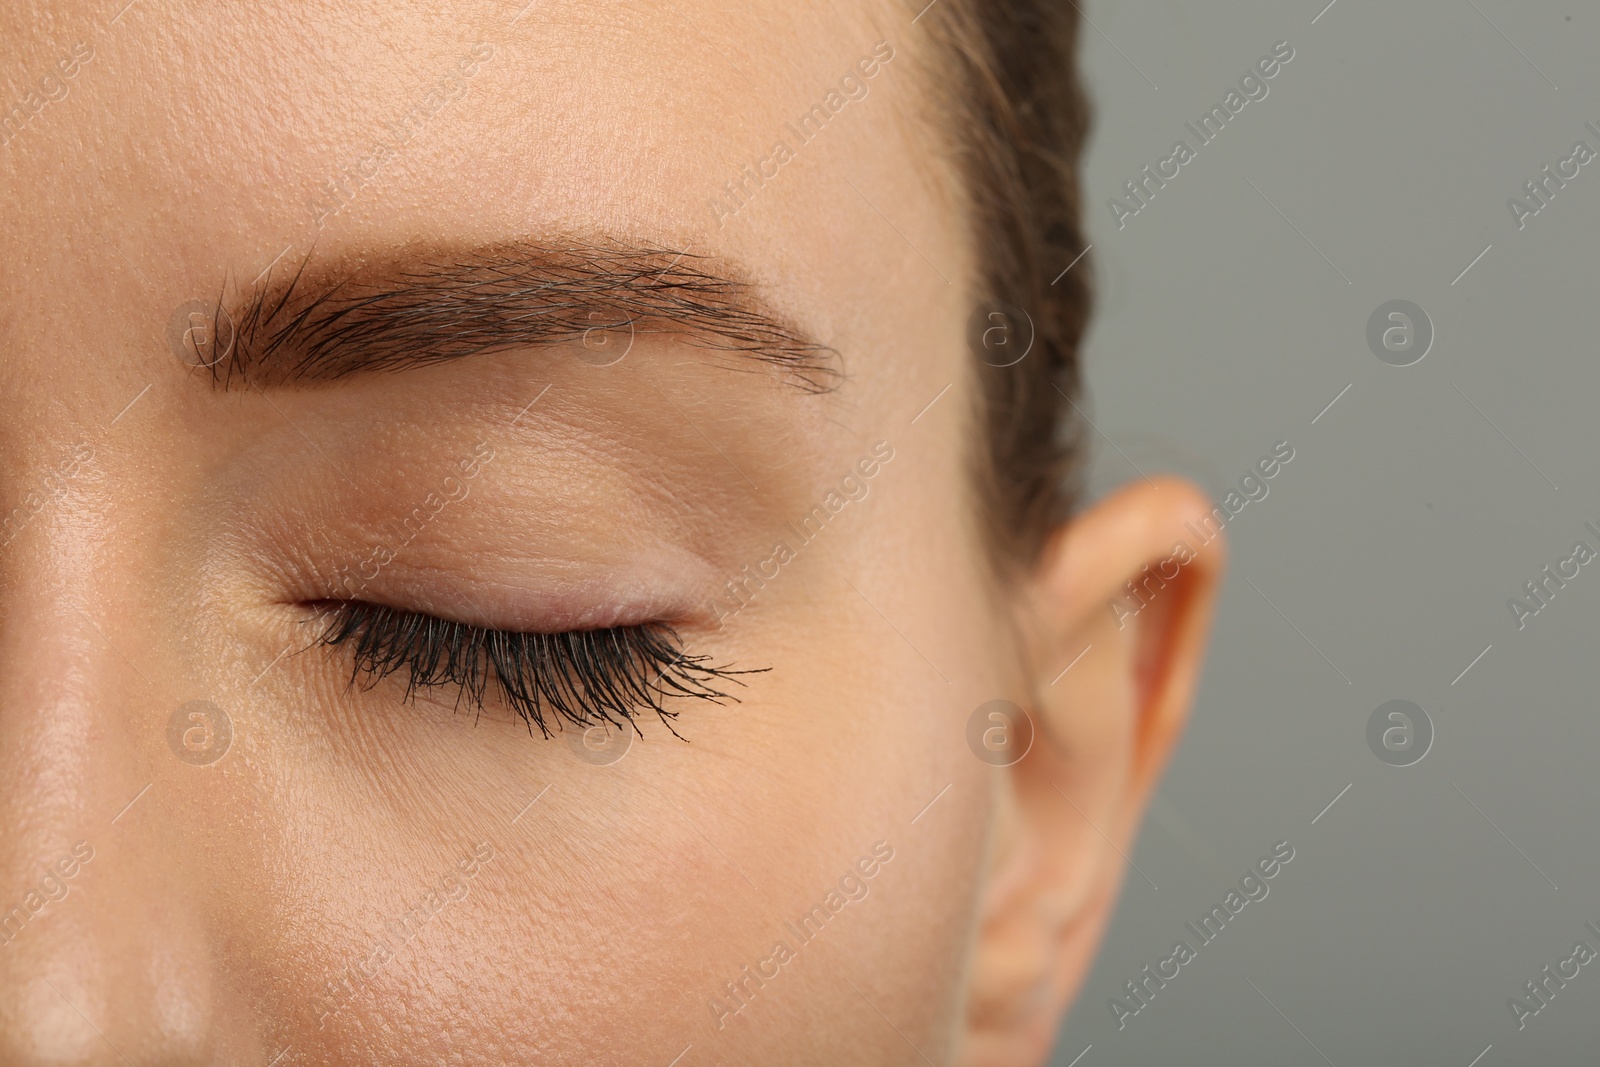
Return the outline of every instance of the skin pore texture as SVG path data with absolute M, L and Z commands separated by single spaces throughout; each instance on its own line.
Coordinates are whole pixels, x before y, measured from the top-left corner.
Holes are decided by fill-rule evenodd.
M 1105 604 L 1170 550 L 1207 501 L 1175 481 L 1139 482 L 1074 519 L 1021 578 L 995 577 L 968 485 L 976 399 L 965 335 L 973 257 L 953 169 L 940 159 L 924 89 L 941 57 L 906 9 L 884 3 L 488 3 L 24 3 L 0 12 L 7 100 L 37 94 L 0 149 L 0 389 L 0 1061 L 9 1064 L 1035 1064 L 1042 1061 L 1110 914 L 1144 801 L 1177 737 L 1193 688 L 1222 559 L 1211 546 L 1123 627 Z M 647 708 L 621 759 L 587 758 L 567 728 L 546 740 L 492 692 L 478 710 L 445 686 L 408 693 L 405 672 L 353 684 L 350 648 L 318 646 L 319 605 L 346 598 L 503 631 L 669 624 L 687 654 L 742 673 L 716 683 L 738 702 L 668 698 L 680 740 Z M 314 380 L 214 366 L 183 308 L 197 301 L 240 313 L 254 294 L 339 302 L 509 254 L 532 286 L 556 282 L 579 327 L 425 363 Z M 702 271 L 728 288 L 691 293 L 710 316 L 618 313 L 613 298 L 575 289 L 556 250 L 662 253 L 660 279 Z M 972 710 L 1000 698 L 1028 708 L 1040 737 L 1015 767 L 982 763 L 965 741 Z M 823 379 L 716 331 L 763 322 L 822 346 Z M 214 761 L 185 759 L 185 703 L 200 700 L 226 715 L 230 739 Z M 789 150 L 731 213 L 710 204 L 779 143 Z M 807 141 L 790 128 L 833 91 L 847 99 Z M 435 335 L 399 347 L 425 353 L 467 319 L 458 308 Z M 813 937 L 791 930 L 819 902 L 828 916 Z

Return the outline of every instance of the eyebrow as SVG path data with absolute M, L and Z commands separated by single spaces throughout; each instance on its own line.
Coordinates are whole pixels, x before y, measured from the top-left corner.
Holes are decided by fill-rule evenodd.
M 806 392 L 827 392 L 840 378 L 836 352 L 763 303 L 752 283 L 717 259 L 671 250 L 611 241 L 519 241 L 472 249 L 406 253 L 381 262 L 363 262 L 346 267 L 313 265 L 310 254 L 291 277 L 259 284 L 231 310 L 219 299 L 208 344 L 223 349 L 217 355 L 192 339 L 196 366 L 210 367 L 214 384 L 224 389 L 252 384 L 264 388 L 336 382 L 366 373 L 399 371 L 509 349 L 581 342 L 596 330 L 626 330 L 633 334 L 667 335 L 704 349 L 748 356 L 779 368 Z

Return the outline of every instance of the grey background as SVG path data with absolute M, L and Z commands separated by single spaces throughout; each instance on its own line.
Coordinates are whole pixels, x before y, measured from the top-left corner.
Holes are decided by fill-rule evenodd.
M 1061 1036 L 1054 1064 L 1441 1064 L 1459 1067 L 1597 1062 L 1600 961 L 1586 967 L 1520 1032 L 1507 1003 L 1545 965 L 1558 963 L 1600 918 L 1600 856 L 1595 849 L 1600 723 L 1593 704 L 1600 628 L 1600 562 L 1587 567 L 1519 632 L 1506 600 L 1571 549 L 1600 515 L 1594 244 L 1600 219 L 1600 159 L 1588 166 L 1519 232 L 1506 201 L 1581 140 L 1600 150 L 1585 121 L 1600 123 L 1600 11 L 1589 5 L 1472 0 L 1198 3 L 1088 3 L 1081 60 L 1098 115 L 1085 175 L 1099 310 L 1086 353 L 1097 449 L 1096 490 L 1160 469 L 1188 474 L 1217 499 L 1280 439 L 1292 443 L 1296 457 L 1229 526 L 1233 562 L 1194 719 L 1134 853 L 1114 925 Z M 1169 949 L 1279 839 L 1298 850 L 1262 902 L 1251 904 L 1120 1032 L 1106 1001 Z M 1287 38 L 1296 58 L 1120 232 L 1105 201 L 1158 158 L 1276 42 Z M 1410 299 L 1429 312 L 1437 335 L 1426 359 L 1406 369 L 1380 363 L 1364 341 L 1368 315 L 1389 299 Z M 1396 697 L 1422 705 L 1435 725 L 1433 750 L 1411 768 L 1380 763 L 1363 739 L 1368 715 Z

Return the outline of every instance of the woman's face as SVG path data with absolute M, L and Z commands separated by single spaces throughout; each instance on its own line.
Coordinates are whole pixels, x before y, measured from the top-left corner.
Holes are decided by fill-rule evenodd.
M 11 208 L 0 227 L 0 513 L 0 1058 L 9 1063 L 948 1063 L 986 1007 L 989 874 L 1010 853 L 1007 779 L 967 743 L 973 709 L 1000 697 L 1022 702 L 1079 650 L 1018 636 L 1019 599 L 989 576 L 966 472 L 976 440 L 965 295 L 974 260 L 926 91 L 937 55 L 908 10 L 887 4 L 511 3 L 186 5 L 15 5 L 3 18 L 8 83 L 0 180 Z M 433 616 L 468 629 L 546 633 L 670 624 L 692 664 L 565 639 L 541 643 L 536 672 L 569 672 L 575 705 L 654 678 L 716 688 L 737 699 L 666 698 L 671 724 L 637 701 L 639 732 L 577 727 L 545 708 L 548 740 L 500 689 L 417 679 L 405 622 L 370 614 L 349 641 L 321 644 L 335 600 Z M 1122 806 L 1056 738 L 1056 783 L 1125 844 Z M 1058 922 L 1096 930 L 1121 868 L 1061 881 Z M 1035 996 L 1059 1007 L 1088 954 L 1014 968 Z M 1101 869 L 1078 822 L 1059 865 Z M 1127 738 L 1091 749 L 1126 779 Z

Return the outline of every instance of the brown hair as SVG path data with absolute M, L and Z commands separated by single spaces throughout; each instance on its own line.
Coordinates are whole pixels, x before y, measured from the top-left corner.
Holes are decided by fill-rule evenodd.
M 970 209 L 970 232 L 977 259 L 971 339 L 975 340 L 992 310 L 1005 316 L 1017 344 L 1026 340 L 1030 320 L 1033 342 L 1027 356 L 1010 366 L 996 366 L 980 344 L 973 344 L 981 446 L 972 461 L 991 544 L 1006 567 L 1032 564 L 1053 527 L 1068 517 L 1077 497 L 1083 442 L 1076 402 L 1081 382 L 1077 352 L 1090 312 L 1089 262 L 1080 221 L 1079 157 L 1090 126 L 1089 106 L 1078 82 L 1075 59 L 1078 18 L 1071 0 L 938 0 L 917 19 L 936 38 L 956 76 L 945 81 L 945 108 L 956 112 L 954 149 Z

